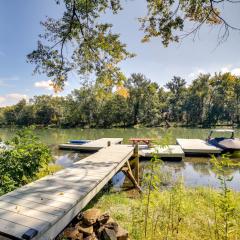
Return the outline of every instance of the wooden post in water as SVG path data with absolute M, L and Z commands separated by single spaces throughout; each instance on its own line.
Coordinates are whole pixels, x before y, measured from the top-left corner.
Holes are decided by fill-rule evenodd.
M 134 175 L 136 182 L 137 180 L 138 185 L 140 183 L 139 176 L 139 170 L 140 172 L 139 165 L 139 146 L 137 142 L 134 147 L 134 173 L 135 177 Z
M 107 143 L 107 147 L 110 147 L 111 145 L 111 141 L 108 141 Z

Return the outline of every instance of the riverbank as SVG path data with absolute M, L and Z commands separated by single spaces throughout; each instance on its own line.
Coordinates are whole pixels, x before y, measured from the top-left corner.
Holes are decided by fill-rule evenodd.
M 232 210 L 228 213 L 224 213 L 226 205 L 223 200 L 221 192 L 211 188 L 187 188 L 178 186 L 158 192 L 153 190 L 149 196 L 148 194 L 141 196 L 137 194 L 123 192 L 115 193 L 106 193 L 87 206 L 90 207 L 99 208 L 104 212 L 108 212 L 119 224 L 129 232 L 130 239 L 134 240 L 151 239 L 176 239 L 180 240 L 187 239 L 201 240 L 218 239 L 223 239 L 234 240 L 240 238 L 240 223 L 239 219 L 240 205 L 240 194 L 232 191 L 228 198 L 227 202 Z

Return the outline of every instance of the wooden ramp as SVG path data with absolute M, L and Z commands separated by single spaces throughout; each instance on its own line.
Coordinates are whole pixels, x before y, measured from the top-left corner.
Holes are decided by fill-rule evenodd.
M 221 153 L 222 150 L 221 149 L 209 144 L 205 141 L 200 139 L 176 139 L 177 142 L 181 147 L 185 154 L 217 154 Z
M 130 146 L 122 145 L 113 145 L 83 159 L 77 162 L 71 167 L 58 172 L 51 176 L 48 176 L 41 179 L 0 197 L 0 235 L 7 235 L 18 239 L 22 239 L 22 237 L 29 229 L 33 229 L 37 234 L 33 239 L 37 239 L 46 240 L 55 238 L 69 223 L 89 202 L 103 187 L 123 166 L 133 154 L 134 148 Z
M 182 159 L 185 155 L 182 149 L 179 145 L 169 145 L 165 147 L 156 146 L 158 147 L 152 148 L 141 148 L 141 146 L 138 148 L 140 149 L 139 152 L 140 156 L 145 157 L 153 157 L 155 154 L 157 157 L 164 158 L 169 158 L 169 159 L 173 158 Z
M 73 144 L 69 143 L 65 144 L 60 144 L 59 147 L 60 149 L 75 150 L 93 151 L 97 151 L 105 147 L 107 147 L 109 142 L 110 142 L 111 145 L 118 144 L 122 142 L 123 140 L 123 138 L 101 138 L 87 143 L 81 144 Z

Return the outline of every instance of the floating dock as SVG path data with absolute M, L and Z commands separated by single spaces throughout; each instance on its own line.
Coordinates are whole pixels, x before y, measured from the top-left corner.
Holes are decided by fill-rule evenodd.
M 140 156 L 149 158 L 154 156 L 155 155 L 160 158 L 167 159 L 178 159 L 182 160 L 183 159 L 185 155 L 182 149 L 179 145 L 167 145 L 169 146 L 162 147 L 158 146 L 154 148 L 149 148 L 145 147 L 145 148 L 140 146 L 139 149 L 139 154 Z
M 133 155 L 135 149 L 131 146 L 123 145 L 113 145 L 87 157 L 77 162 L 71 167 L 60 171 L 51 176 L 45 177 L 7 194 L 0 197 L 0 240 L 2 235 L 16 239 L 22 239 L 24 234 L 28 235 L 30 228 L 34 236 L 23 239 L 42 240 L 54 239 L 71 221 L 89 202 L 117 172 L 124 166 Z
M 222 151 L 223 150 L 219 148 L 214 146 L 203 140 L 199 139 L 176 139 L 177 144 L 179 144 L 185 154 L 220 154 Z
M 61 144 L 59 145 L 59 149 L 72 150 L 92 151 L 97 151 L 108 146 L 109 142 L 111 144 L 109 145 L 120 144 L 123 140 L 123 138 L 102 138 L 100 139 L 95 140 L 82 144 L 73 144 L 69 143 L 65 144 Z

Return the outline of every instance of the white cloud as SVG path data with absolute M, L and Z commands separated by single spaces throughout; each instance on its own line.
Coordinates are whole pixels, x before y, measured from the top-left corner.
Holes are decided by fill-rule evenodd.
M 235 68 L 231 70 L 231 73 L 236 76 L 240 76 L 240 68 Z
M 10 93 L 12 94 L 7 94 L 6 97 L 12 99 L 16 100 L 27 99 L 28 98 L 27 95 L 18 93 Z
M 34 86 L 38 88 L 42 88 L 48 90 L 53 90 L 53 86 L 51 85 L 52 83 L 52 81 L 50 80 L 46 81 L 39 81 L 34 83 Z
M 0 96 L 0 104 L 6 101 L 6 98 L 2 96 Z
M 0 86 L 5 87 L 13 86 L 10 84 L 9 83 L 9 82 L 16 81 L 18 81 L 20 78 L 18 76 L 10 76 L 6 77 L 0 77 Z
M 240 76 L 240 68 L 232 68 L 232 66 L 230 65 L 228 65 L 223 67 L 219 70 L 221 71 L 217 70 L 213 71 L 209 71 L 201 69 L 200 68 L 193 72 L 192 72 L 189 74 L 187 76 L 189 80 L 192 80 L 199 76 L 199 74 L 206 74 L 208 73 L 212 75 L 213 76 L 215 72 L 219 72 L 224 73 L 230 72 L 232 74 L 236 76 Z
M 231 72 L 230 71 L 228 67 L 224 67 L 222 68 L 221 68 L 220 72 L 223 73 Z
M 206 74 L 207 72 L 205 70 L 201 69 L 197 69 L 196 71 L 192 72 L 189 74 L 188 73 L 188 78 L 192 80 L 201 74 Z
M 16 93 L 12 93 L 8 94 L 5 95 L 1 96 L 0 97 L 0 105 L 1 107 L 6 106 L 12 105 L 18 103 L 20 100 L 25 99 L 26 99 L 27 101 L 28 97 L 26 94 Z
M 44 80 L 42 81 L 38 81 L 34 83 L 34 86 L 37 88 L 41 88 L 47 90 L 54 90 L 53 86 L 52 85 L 53 82 L 50 80 L 44 81 Z M 69 86 L 68 82 L 65 82 L 65 86 Z
M 18 81 L 20 78 L 17 76 L 10 76 L 6 77 L 0 77 L 0 81 L 6 82 L 11 81 Z

